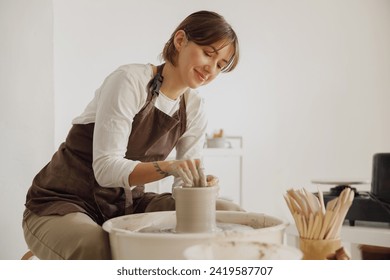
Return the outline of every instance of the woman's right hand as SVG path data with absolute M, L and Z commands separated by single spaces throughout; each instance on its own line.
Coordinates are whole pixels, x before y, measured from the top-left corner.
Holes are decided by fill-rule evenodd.
M 207 186 L 206 176 L 205 176 L 203 167 L 202 167 L 200 159 L 194 159 L 190 160 L 176 160 L 163 162 L 166 164 L 159 164 L 159 162 L 155 163 L 156 170 L 161 173 L 165 171 L 166 175 L 171 175 L 175 177 L 181 178 L 183 181 L 185 186 L 200 186 L 202 187 Z

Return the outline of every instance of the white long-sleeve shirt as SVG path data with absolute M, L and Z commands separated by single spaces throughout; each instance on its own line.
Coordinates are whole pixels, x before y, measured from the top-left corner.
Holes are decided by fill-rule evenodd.
M 134 117 L 146 103 L 147 95 L 147 85 L 153 77 L 152 64 L 129 64 L 120 67 L 106 78 L 100 88 L 96 90 L 94 97 L 81 115 L 73 119 L 72 124 L 82 124 L 95 123 L 93 141 L 93 169 L 98 184 L 105 187 L 129 187 L 128 176 L 139 162 L 125 159 L 125 155 Z M 189 89 L 186 93 L 186 109 L 187 119 L 186 130 L 179 140 L 176 147 L 176 159 L 187 159 L 202 158 L 202 153 L 207 123 L 202 99 L 196 91 Z M 172 100 L 160 92 L 157 98 L 155 105 L 158 109 L 171 116 L 179 109 L 180 99 Z

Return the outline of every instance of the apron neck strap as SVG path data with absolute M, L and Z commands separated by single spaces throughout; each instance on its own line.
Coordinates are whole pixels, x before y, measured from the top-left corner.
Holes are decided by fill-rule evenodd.
M 156 74 L 149 83 L 149 90 L 152 95 L 159 95 L 160 88 L 163 82 L 164 77 L 162 75 L 163 69 L 165 65 L 165 63 L 158 66 L 157 67 L 157 72 Z

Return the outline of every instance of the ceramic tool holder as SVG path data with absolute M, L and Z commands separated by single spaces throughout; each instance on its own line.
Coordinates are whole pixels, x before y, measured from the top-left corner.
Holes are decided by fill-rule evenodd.
M 302 251 L 304 260 L 325 260 L 337 250 L 342 247 L 340 239 L 326 239 L 320 240 L 300 238 L 300 250 Z
M 340 235 L 342 225 L 346 215 L 354 199 L 354 192 L 349 188 L 345 188 L 338 197 L 330 201 L 325 205 L 321 190 L 318 197 L 304 189 L 298 190 L 289 189 L 284 197 L 294 219 L 300 238 L 300 247 L 305 259 L 325 259 L 331 254 L 341 247 Z

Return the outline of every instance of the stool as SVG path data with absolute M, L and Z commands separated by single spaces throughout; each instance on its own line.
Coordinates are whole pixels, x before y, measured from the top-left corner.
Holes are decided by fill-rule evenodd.
M 35 258 L 34 254 L 30 251 L 28 251 L 22 256 L 21 260 L 30 260 L 35 259 Z

